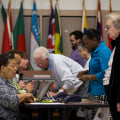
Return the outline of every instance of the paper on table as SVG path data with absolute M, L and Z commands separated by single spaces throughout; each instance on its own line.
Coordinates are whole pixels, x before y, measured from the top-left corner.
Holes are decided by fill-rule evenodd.
M 49 105 L 47 104 L 51 105 L 50 104 L 54 105 L 58 104 L 56 105 L 61 104 L 65 104 L 63 103 L 45 103 L 35 102 L 33 103 L 29 103 L 32 105 L 41 105 L 39 104 L 44 105 Z
M 48 75 L 33 75 L 33 78 L 50 78 L 52 76 Z

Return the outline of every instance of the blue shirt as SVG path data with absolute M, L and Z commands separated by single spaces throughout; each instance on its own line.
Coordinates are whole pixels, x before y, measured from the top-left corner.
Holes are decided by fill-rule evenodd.
M 93 95 L 105 95 L 105 92 L 103 84 L 103 80 L 105 72 L 105 71 L 108 67 L 108 62 L 111 54 L 111 50 L 107 47 L 104 41 L 102 41 L 98 47 L 93 51 L 91 53 L 91 59 L 89 63 L 89 74 L 92 75 L 96 75 L 97 80 L 90 80 L 89 85 L 89 87 L 88 92 L 89 92 Z

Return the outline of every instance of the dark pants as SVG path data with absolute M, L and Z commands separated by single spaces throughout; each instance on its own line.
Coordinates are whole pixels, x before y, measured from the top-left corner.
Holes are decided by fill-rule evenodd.
M 120 112 L 117 111 L 117 107 L 114 105 L 110 105 L 110 109 L 112 117 L 113 117 L 113 120 L 120 120 Z
M 31 112 L 29 108 L 25 108 L 24 105 L 25 104 L 21 104 L 19 107 L 19 113 L 17 119 L 18 120 L 32 120 L 32 116 Z

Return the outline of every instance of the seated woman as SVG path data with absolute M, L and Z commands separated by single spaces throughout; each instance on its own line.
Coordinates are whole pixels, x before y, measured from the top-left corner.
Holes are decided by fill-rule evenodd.
M 18 120 L 18 118 L 17 118 L 19 114 L 18 109 L 20 103 L 25 102 L 33 102 L 34 100 L 34 98 L 32 94 L 30 93 L 23 93 L 19 94 L 14 86 L 11 81 L 11 79 L 13 79 L 15 77 L 17 69 L 17 63 L 15 57 L 14 59 L 14 54 L 10 53 L 5 53 L 1 55 L 0 56 L 0 119 L 5 120 Z

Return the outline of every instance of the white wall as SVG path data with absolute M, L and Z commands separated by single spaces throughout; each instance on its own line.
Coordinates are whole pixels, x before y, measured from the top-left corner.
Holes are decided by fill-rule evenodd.
M 82 1 L 84 0 L 59 0 L 59 6 L 61 10 L 82 10 Z M 36 0 L 37 5 L 37 9 L 49 9 L 50 7 L 50 0 Z M 97 0 L 85 0 L 86 8 L 86 10 L 96 10 L 97 8 Z M 120 9 L 120 0 L 111 0 L 112 5 L 112 9 L 115 10 L 119 11 Z M 101 0 L 101 9 L 104 10 L 109 10 L 109 0 Z M 24 9 L 32 9 L 33 6 L 32 5 L 33 0 L 24 0 Z M 12 4 L 11 8 L 14 9 L 19 9 L 20 3 L 21 0 L 12 0 Z M 1 0 L 3 3 L 6 9 L 8 6 L 8 4 L 9 0 Z M 54 4 L 56 3 L 56 0 L 53 0 L 53 6 L 54 8 Z

